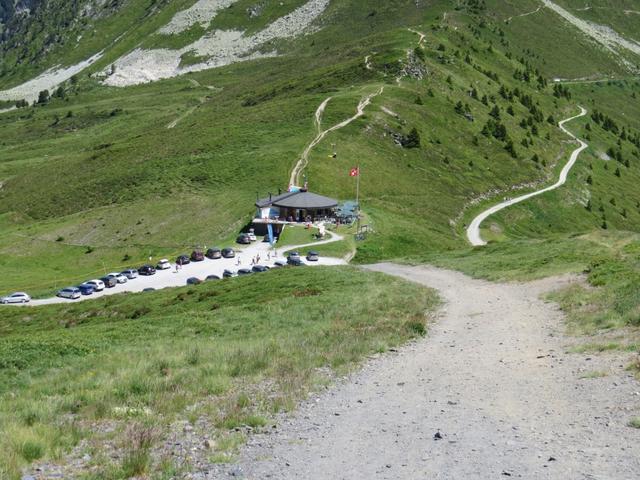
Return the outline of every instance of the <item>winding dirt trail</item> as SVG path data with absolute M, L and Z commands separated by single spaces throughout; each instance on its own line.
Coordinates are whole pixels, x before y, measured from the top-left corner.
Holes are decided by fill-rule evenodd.
M 325 130 L 322 130 L 321 123 L 322 116 L 327 105 L 332 98 L 331 96 L 324 100 L 315 112 L 315 123 L 318 130 L 318 134 L 310 144 L 306 147 L 291 173 L 289 183 L 291 185 L 297 185 L 301 174 L 304 169 L 308 164 L 309 159 L 309 155 L 313 148 L 319 144 L 328 134 L 336 130 L 343 128 L 362 116 L 367 106 L 369 106 L 373 98 L 382 94 L 385 87 L 380 87 L 377 91 L 362 98 L 356 108 L 356 113 L 351 117 Z
M 422 46 L 423 43 L 426 38 L 426 34 L 417 30 L 410 28 L 408 28 L 409 31 L 419 36 L 418 46 Z
M 638 431 L 625 425 L 636 410 L 638 382 L 622 367 L 601 378 L 580 378 L 580 372 L 606 368 L 611 359 L 565 353 L 567 340 L 562 334 L 562 315 L 555 305 L 538 299 L 541 294 L 576 280 L 570 277 L 552 278 L 525 284 L 500 284 L 472 279 L 460 273 L 423 266 L 379 264 L 367 268 L 436 288 L 447 303 L 426 338 L 390 353 L 373 358 L 359 371 L 334 388 L 313 397 L 292 417 L 283 418 L 276 429 L 251 437 L 237 464 L 216 467 L 199 478 L 290 479 L 496 479 L 510 477 L 534 479 L 581 480 L 592 479 L 625 480 L 635 478 L 640 469 L 640 444 Z
M 537 13 L 541 10 L 542 6 L 539 6 L 536 10 L 527 12 L 525 13 L 509 17 L 503 22 L 508 23 L 513 19 L 527 16 Z
M 483 221 L 490 216 L 510 206 L 524 201 L 547 192 L 558 188 L 566 183 L 568 174 L 574 165 L 580 153 L 589 146 L 565 128 L 564 124 L 587 114 L 587 110 L 580 106 L 581 113 L 577 115 L 566 119 L 559 122 L 559 128 L 569 136 L 578 142 L 580 146 L 572 152 L 569 160 L 562 170 L 557 182 L 551 186 L 505 201 L 500 203 L 484 211 L 474 218 L 467 229 L 467 240 L 474 246 L 482 246 L 487 244 L 482 238 L 480 232 L 480 227 Z

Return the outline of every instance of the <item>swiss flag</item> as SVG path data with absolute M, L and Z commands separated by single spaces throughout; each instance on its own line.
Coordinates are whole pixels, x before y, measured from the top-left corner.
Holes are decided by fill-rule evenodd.
M 355 177 L 359 176 L 359 167 L 355 167 L 357 168 L 351 168 L 349 174 L 351 177 Z

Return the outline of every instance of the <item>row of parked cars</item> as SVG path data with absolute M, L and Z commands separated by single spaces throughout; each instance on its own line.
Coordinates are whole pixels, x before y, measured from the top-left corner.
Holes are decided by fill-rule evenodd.
M 237 270 L 225 269 L 221 278 L 229 278 L 248 275 L 256 273 L 262 273 L 270 271 L 271 269 L 280 268 L 288 266 L 301 266 L 305 265 L 299 252 L 293 251 L 288 255 L 286 260 L 276 260 L 271 267 L 264 265 L 255 265 L 250 268 L 241 268 Z M 205 281 L 218 280 L 222 279 L 216 275 L 209 275 L 203 280 L 196 277 L 191 277 L 186 280 L 187 285 L 195 285 L 203 283 Z M 319 253 L 315 251 L 309 251 L 306 256 L 307 261 L 315 262 L 319 260 Z
M 119 284 L 125 283 L 136 278 L 140 275 L 145 276 L 154 275 L 157 270 L 164 270 L 171 269 L 172 265 L 168 259 L 161 259 L 156 265 L 146 264 L 136 269 L 132 268 L 119 272 L 110 273 L 98 279 L 93 279 L 76 286 L 63 288 L 56 293 L 59 298 L 77 299 L 84 295 L 90 295 L 108 288 L 112 288 Z M 233 248 L 218 248 L 214 247 L 209 249 L 204 253 L 199 250 L 195 250 L 189 255 L 184 254 L 177 257 L 175 261 L 176 265 L 185 265 L 194 262 L 204 261 L 205 258 L 213 259 L 228 258 L 235 258 L 235 252 Z
M 156 265 L 146 264 L 136 269 L 132 268 L 117 272 L 110 273 L 98 279 L 92 279 L 76 286 L 63 288 L 56 293 L 59 298 L 75 299 L 108 289 L 135 279 L 140 275 L 144 276 L 153 275 L 159 270 L 171 269 L 172 265 L 168 259 L 161 259 Z M 225 269 L 221 278 L 227 278 L 265 272 L 273 268 L 289 266 L 300 266 L 305 265 L 298 251 L 289 252 L 286 261 L 282 260 L 275 261 L 272 267 L 261 265 L 255 265 L 250 268 L 242 268 L 236 271 Z M 199 250 L 195 250 L 189 255 L 181 255 L 177 257 L 175 263 L 181 265 L 202 261 L 206 258 L 213 260 L 223 258 L 235 258 L 235 252 L 233 248 L 218 248 L 214 247 L 209 249 L 204 253 Z M 19 303 L 27 303 L 32 299 L 26 292 L 16 292 L 0 299 L 0 303 L 4 304 Z M 319 252 L 309 251 L 306 256 L 307 261 L 319 261 Z M 187 280 L 187 284 L 198 284 L 204 281 L 192 276 Z M 208 275 L 205 281 L 221 279 L 216 275 Z M 145 290 L 153 290 L 153 288 L 146 288 Z

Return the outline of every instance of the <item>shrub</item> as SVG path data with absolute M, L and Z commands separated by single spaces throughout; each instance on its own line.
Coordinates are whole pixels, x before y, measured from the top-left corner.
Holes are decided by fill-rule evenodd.
M 20 455 L 28 462 L 31 462 L 40 458 L 44 455 L 44 450 L 43 446 L 39 443 L 32 441 L 25 441 L 20 445 L 19 450 Z

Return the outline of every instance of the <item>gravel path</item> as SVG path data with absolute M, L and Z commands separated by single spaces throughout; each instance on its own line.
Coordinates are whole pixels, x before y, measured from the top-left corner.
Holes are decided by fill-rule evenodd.
M 567 339 L 562 336 L 562 315 L 555 305 L 538 299 L 542 293 L 576 280 L 569 277 L 548 279 L 527 284 L 498 284 L 470 279 L 462 274 L 433 268 L 381 264 L 368 267 L 436 288 L 447 303 L 427 337 L 393 353 L 375 357 L 345 383 L 310 399 L 293 418 L 285 419 L 273 433 L 252 436 L 238 463 L 196 478 L 223 478 L 228 475 L 249 479 L 495 479 L 508 477 L 567 480 L 586 479 L 620 480 L 635 479 L 640 471 L 640 431 L 626 426 L 630 416 L 638 415 L 639 383 L 619 365 L 602 378 L 580 378 L 581 372 L 610 367 L 610 358 L 564 353 Z
M 474 246 L 482 246 L 487 244 L 481 237 L 480 230 L 480 226 L 485 219 L 494 214 L 510 206 L 524 201 L 547 192 L 558 188 L 566 183 L 568 174 L 577 160 L 580 153 L 589 146 L 564 127 L 564 124 L 582 116 L 586 115 L 587 111 L 582 107 L 580 107 L 582 113 L 564 120 L 559 123 L 560 129 L 572 138 L 578 142 L 580 146 L 572 152 L 569 160 L 562 170 L 557 182 L 551 186 L 505 201 L 500 203 L 484 211 L 474 218 L 467 229 L 467 237 L 469 242 Z

